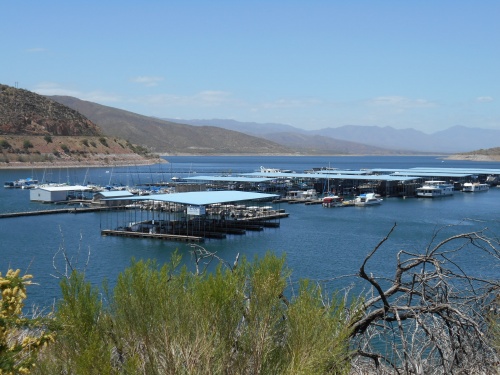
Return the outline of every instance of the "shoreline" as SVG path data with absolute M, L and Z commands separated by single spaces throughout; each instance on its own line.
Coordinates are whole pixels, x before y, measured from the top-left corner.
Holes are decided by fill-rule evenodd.
M 394 156 L 406 156 L 410 157 L 416 155 L 354 155 L 350 154 L 334 155 L 307 155 L 285 154 L 258 155 L 252 154 L 218 154 L 214 155 L 198 154 L 166 154 L 160 153 L 156 159 L 126 158 L 128 157 L 114 159 L 112 163 L 101 161 L 103 160 L 83 161 L 71 160 L 51 162 L 52 161 L 42 162 L 20 162 L 0 163 L 0 170 L 23 169 L 59 168 L 63 167 L 70 168 L 86 168 L 119 167 L 123 167 L 141 165 L 149 165 L 169 163 L 169 160 L 162 159 L 171 156 L 232 156 L 236 157 L 245 156 L 280 156 L 303 157 L 311 156 L 348 157 L 377 156 L 385 156 L 389 157 Z M 428 155 L 442 158 L 444 160 L 455 160 L 485 162 L 500 162 L 500 155 L 484 155 L 480 154 L 470 155 L 457 154 L 455 155 Z
M 71 160 L 50 162 L 52 161 L 42 162 L 18 162 L 0 163 L 0 170 L 23 169 L 32 169 L 55 168 L 91 168 L 114 167 L 122 167 L 142 165 L 150 165 L 168 163 L 168 161 L 162 158 L 148 159 L 122 158 L 124 159 L 117 159 L 113 160 L 113 163 L 107 162 L 103 162 L 102 160 L 84 161 Z

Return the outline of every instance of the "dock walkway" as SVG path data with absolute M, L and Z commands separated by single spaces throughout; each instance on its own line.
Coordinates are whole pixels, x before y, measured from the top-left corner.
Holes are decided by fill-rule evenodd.
M 182 235 L 166 234 L 146 233 L 129 231 L 115 230 L 111 230 L 107 229 L 105 230 L 101 230 L 101 235 L 109 235 L 126 237 L 143 238 L 150 238 L 166 240 L 181 242 L 203 242 L 205 238 L 198 236 Z
M 54 214 L 71 213 L 79 213 L 96 212 L 100 211 L 109 210 L 109 207 L 67 207 L 67 208 L 48 210 L 27 211 L 23 212 L 1 213 L 0 218 L 9 218 L 30 216 L 34 216 Z

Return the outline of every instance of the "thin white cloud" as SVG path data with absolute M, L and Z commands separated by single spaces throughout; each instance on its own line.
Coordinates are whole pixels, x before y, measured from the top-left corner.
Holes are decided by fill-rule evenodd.
M 66 88 L 56 83 L 50 82 L 42 82 L 37 85 L 32 91 L 33 91 L 41 95 L 52 96 L 56 95 L 61 96 L 71 96 L 83 100 L 100 103 L 110 103 L 117 102 L 120 100 L 117 96 L 99 91 L 84 92 L 76 90 Z
M 487 102 L 492 102 L 494 99 L 492 97 L 488 96 L 480 96 L 482 97 L 477 97 L 476 100 L 478 102 L 484 103 Z
M 159 76 L 137 76 L 139 77 L 132 78 L 131 81 L 145 86 L 148 87 L 157 86 L 160 82 L 164 80 L 164 78 Z
M 279 99 L 272 102 L 263 103 L 261 106 L 264 109 L 285 109 L 302 108 L 314 106 L 323 103 L 318 99 L 310 98 L 308 99 Z
M 35 48 L 26 49 L 25 51 L 29 53 L 40 53 L 47 52 L 48 50 L 44 48 L 39 47 L 35 47 Z
M 229 92 L 206 90 L 190 96 L 186 96 L 169 94 L 154 95 L 143 98 L 136 99 L 135 102 L 142 102 L 147 105 L 158 106 L 179 107 L 183 106 L 200 107 L 215 107 L 229 104 L 234 105 L 238 104 L 236 100 L 234 100 Z
M 416 108 L 429 108 L 436 107 L 436 104 L 427 100 L 423 99 L 412 99 L 404 97 L 398 96 L 382 96 L 371 99 L 367 102 L 369 106 L 384 107 L 390 107 L 401 110 Z

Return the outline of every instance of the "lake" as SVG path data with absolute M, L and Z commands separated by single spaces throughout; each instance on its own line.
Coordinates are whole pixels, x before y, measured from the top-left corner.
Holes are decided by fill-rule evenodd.
M 397 227 L 391 238 L 368 264 L 368 271 L 378 275 L 392 276 L 396 253 L 402 249 L 420 251 L 424 249 L 437 229 L 447 226 L 445 234 L 477 230 L 486 227 L 494 234 L 500 235 L 500 188 L 491 188 L 488 192 L 472 194 L 458 192 L 452 197 L 440 199 L 418 199 L 386 198 L 380 206 L 366 207 L 324 208 L 319 205 L 280 204 L 291 216 L 281 220 L 281 228 L 267 228 L 261 232 L 249 232 L 242 236 L 229 236 L 223 240 L 206 240 L 203 247 L 232 263 L 237 253 L 250 259 L 270 251 L 280 254 L 286 253 L 287 264 L 293 271 L 293 279 L 309 278 L 333 287 L 344 287 L 353 280 L 340 276 L 356 274 L 364 258 L 389 231 L 396 222 Z M 83 267 L 90 251 L 89 264 L 86 271 L 87 278 L 98 286 L 106 277 L 112 284 L 119 272 L 128 266 L 132 258 L 141 259 L 154 258 L 160 263 L 168 261 L 175 250 L 183 254 L 186 264 L 192 267 L 189 244 L 145 239 L 100 236 L 101 222 L 106 222 L 104 215 L 112 215 L 117 213 L 86 213 L 82 214 L 65 214 L 1 219 L 0 232 L 0 271 L 4 274 L 9 267 L 25 270 L 34 275 L 35 286 L 28 289 L 28 302 L 47 307 L 60 296 L 57 275 L 65 270 L 60 254 L 53 258 L 60 248 L 65 248 L 78 269 Z M 171 163 L 148 166 L 126 167 L 19 170 L 0 170 L 0 178 L 5 181 L 29 177 L 57 182 L 113 184 L 130 185 L 169 180 L 173 177 L 211 174 L 247 173 L 257 171 L 261 166 L 294 170 L 300 172 L 315 167 L 334 167 L 342 169 L 436 167 L 477 168 L 500 168 L 500 162 L 449 161 L 430 156 L 406 157 L 271 157 L 256 156 L 236 157 L 200 157 L 176 156 L 166 158 Z M 46 209 L 53 206 L 29 202 L 29 190 L 0 188 L 0 212 L 9 212 Z M 476 275 L 498 278 L 499 270 L 491 267 L 488 261 L 476 253 L 454 259 Z

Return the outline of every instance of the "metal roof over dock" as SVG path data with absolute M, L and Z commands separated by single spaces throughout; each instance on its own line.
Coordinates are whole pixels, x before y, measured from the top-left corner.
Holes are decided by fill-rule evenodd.
M 130 197 L 134 195 L 129 191 L 125 190 L 119 190 L 115 191 L 102 191 L 97 193 L 104 198 L 113 198 L 126 197 Z
M 274 178 L 290 178 L 313 179 L 330 179 L 353 180 L 359 180 L 382 181 L 408 181 L 417 179 L 419 177 L 411 177 L 399 176 L 387 175 L 345 174 L 338 174 L 310 173 L 265 173 L 265 175 Z M 252 172 L 254 173 L 241 174 L 244 176 L 262 176 L 263 172 Z
M 144 196 L 127 197 L 127 200 L 133 200 L 138 201 L 151 200 L 171 203 L 200 206 L 222 203 L 229 203 L 246 201 L 267 200 L 278 198 L 280 195 L 228 190 L 222 191 L 210 191 L 190 192 L 166 194 L 159 194 Z M 113 198 L 112 200 L 119 200 L 123 198 Z
M 323 170 L 319 171 L 315 171 L 310 173 L 310 174 L 314 175 L 316 174 L 341 175 L 364 175 L 368 174 L 372 171 L 370 170 Z
M 444 173 L 438 172 L 433 172 L 413 170 L 399 170 L 391 174 L 391 176 L 404 176 L 427 177 L 447 177 L 462 178 L 469 177 L 472 175 L 468 173 L 448 172 Z
M 202 181 L 225 182 L 237 182 L 244 183 L 242 182 L 257 183 L 266 182 L 274 180 L 273 178 L 264 178 L 235 176 L 195 176 L 191 177 L 183 178 L 183 180 L 198 181 Z
M 55 192 L 59 192 L 64 191 L 62 192 L 71 191 L 91 191 L 92 187 L 87 186 L 75 185 L 66 185 L 58 186 L 44 185 L 40 185 L 35 189 L 46 190 L 44 191 Z
M 496 169 L 476 168 L 439 168 L 417 167 L 413 167 L 415 168 L 410 168 L 412 169 L 429 171 L 430 172 L 446 172 L 452 170 L 458 172 L 474 174 L 500 174 L 500 169 Z
M 428 173 L 433 174 L 437 176 L 452 176 L 458 174 L 465 174 L 466 176 L 475 175 L 489 175 L 500 174 L 500 169 L 468 168 L 440 168 L 418 167 L 406 169 L 377 168 L 371 170 L 374 172 L 377 173 L 394 173 L 398 172 L 403 173 Z

